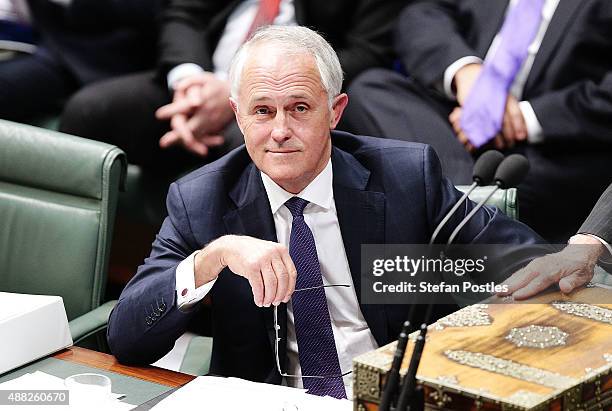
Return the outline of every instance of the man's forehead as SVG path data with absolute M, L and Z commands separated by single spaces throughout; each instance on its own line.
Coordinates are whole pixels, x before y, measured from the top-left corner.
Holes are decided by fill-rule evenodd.
M 245 62 L 243 69 L 243 79 L 255 76 L 265 76 L 271 79 L 282 80 L 286 77 L 291 76 L 310 76 L 315 75 L 318 79 L 319 73 L 315 58 L 313 55 L 304 51 L 298 51 L 285 49 L 268 45 L 260 45 L 253 48 L 250 52 Z

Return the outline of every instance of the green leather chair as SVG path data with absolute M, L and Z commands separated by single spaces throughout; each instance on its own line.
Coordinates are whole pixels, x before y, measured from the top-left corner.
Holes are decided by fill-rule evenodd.
M 118 193 L 126 174 L 126 162 L 124 153 L 114 146 L 30 126 L 0 120 L 0 291 L 35 294 L 60 295 L 63 299 L 75 343 L 105 327 L 114 302 L 101 305 L 106 285 L 108 259 Z
M 498 208 L 509 217 L 516 220 L 519 220 L 517 188 L 512 188 L 508 189 L 499 189 L 485 204 L 489 206 L 494 206 Z M 486 186 L 482 187 L 478 187 L 468 196 L 471 200 L 477 203 L 488 196 L 495 187 L 493 186 Z M 470 186 L 457 186 L 456 188 L 463 192 L 467 192 Z

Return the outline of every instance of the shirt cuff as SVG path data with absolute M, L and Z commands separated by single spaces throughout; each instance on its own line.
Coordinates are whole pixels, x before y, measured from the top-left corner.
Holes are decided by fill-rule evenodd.
M 200 251 L 196 251 L 189 256 L 178 265 L 175 273 L 176 281 L 177 305 L 180 311 L 189 311 L 193 306 L 199 302 L 209 293 L 216 281 L 216 279 L 202 285 L 196 289 L 195 286 L 194 261 L 196 254 Z
M 531 105 L 528 101 L 522 101 L 518 103 L 526 125 L 527 131 L 527 138 L 528 142 L 533 144 L 542 143 L 544 140 L 542 127 L 538 120 L 536 115 Z
M 198 74 L 204 71 L 202 67 L 194 63 L 184 63 L 175 67 L 169 71 L 167 77 L 167 81 L 169 89 L 173 90 L 176 83 L 182 79 L 189 76 L 193 75 Z
M 601 242 L 611 255 L 612 255 L 612 247 L 608 242 L 596 235 L 587 233 L 579 233 L 593 238 Z
M 466 65 L 475 63 L 482 64 L 483 60 L 475 56 L 467 56 L 459 59 L 447 67 L 448 68 L 444 71 L 443 84 L 444 92 L 449 99 L 453 100 L 456 98 L 455 93 L 452 88 L 453 79 L 458 71 Z

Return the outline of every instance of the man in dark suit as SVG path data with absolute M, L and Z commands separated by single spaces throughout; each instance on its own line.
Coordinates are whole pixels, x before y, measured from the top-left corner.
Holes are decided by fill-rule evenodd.
M 231 104 L 246 145 L 172 183 L 167 202 L 169 213 L 153 245 L 152 253 L 123 291 L 109 321 L 108 340 L 113 354 L 122 362 L 145 364 L 156 361 L 171 349 L 175 341 L 197 317 L 198 302 L 206 295 L 211 295 L 214 341 L 210 373 L 280 384 L 284 375 L 289 385 L 303 385 L 315 394 L 345 397 L 351 380 L 343 374 L 350 370 L 352 357 L 394 340 L 408 316 L 408 305 L 368 305 L 361 299 L 361 244 L 426 244 L 436 226 L 461 195 L 443 176 L 435 152 L 427 145 L 362 137 L 334 131 L 349 98 L 341 92 L 342 72 L 337 56 L 329 44 L 308 28 L 272 26 L 260 31 L 239 51 L 229 75 L 232 86 Z M 497 209 L 482 208 L 459 234 L 459 243 L 532 244 L 543 241 L 524 225 L 502 215 Z M 454 215 L 438 239 L 445 242 L 453 228 L 475 206 L 471 202 Z M 278 368 L 275 359 L 275 331 L 279 332 Z M 277 308 L 279 329 L 275 330 L 272 311 Z M 317 380 L 306 376 L 325 376 Z
M 0 62 L 0 118 L 26 122 L 38 116 L 56 114 L 70 95 L 80 88 L 97 81 L 152 67 L 155 57 L 154 47 L 157 35 L 156 22 L 159 0 L 110 0 L 102 1 L 74 0 L 28 0 L 28 4 L 33 26 L 38 35 L 37 50 L 32 54 L 23 54 Z
M 403 4 L 402 0 L 344 0 L 331 2 L 323 0 L 170 0 L 163 14 L 158 69 L 155 73 L 143 73 L 107 82 L 79 96 L 67 109 L 62 120 L 62 131 L 112 143 L 125 150 L 130 161 L 162 171 L 178 167 L 183 170 L 193 164 L 201 164 L 204 156 L 208 162 L 242 143 L 242 136 L 233 119 L 232 111 L 227 102 L 228 92 L 227 71 L 234 52 L 257 26 L 269 24 L 307 26 L 319 31 L 328 39 L 338 53 L 348 81 L 367 68 L 390 66 L 392 58 L 391 33 L 394 20 Z
M 494 146 L 500 149 L 524 153 L 530 159 L 531 169 L 519 192 L 521 219 L 551 241 L 563 241 L 576 231 L 600 192 L 612 181 L 612 170 L 609 166 L 612 150 L 612 61 L 607 57 L 612 41 L 612 3 L 604 0 L 552 0 L 524 1 L 433 0 L 419 2 L 407 7 L 400 17 L 396 35 L 396 45 L 407 76 L 391 71 L 375 70 L 364 74 L 348 91 L 353 103 L 346 112 L 345 120 L 353 132 L 426 142 L 433 145 L 440 156 L 444 172 L 456 183 L 468 183 L 473 157 L 480 153 L 473 141 L 475 130 L 466 131 L 466 106 L 470 99 L 481 100 L 481 112 L 496 106 L 486 82 L 503 89 L 501 105 L 494 132 L 485 137 L 493 139 L 482 147 Z M 515 17 L 513 11 L 524 5 L 536 7 L 536 15 Z M 522 54 L 511 47 L 517 44 L 519 34 L 528 34 Z M 535 23 L 525 33 L 528 18 Z M 507 57 L 503 64 L 496 56 L 500 54 Z M 515 68 L 507 61 L 519 61 Z M 498 75 L 480 75 L 486 71 Z M 509 35 L 503 36 L 504 26 Z

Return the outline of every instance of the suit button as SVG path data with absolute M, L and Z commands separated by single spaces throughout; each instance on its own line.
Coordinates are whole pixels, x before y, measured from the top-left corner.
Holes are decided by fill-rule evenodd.
M 150 326 L 153 322 L 151 317 L 147 316 L 145 320 L 147 325 L 149 325 Z
M 160 317 L 160 312 L 156 310 L 157 311 L 153 311 L 152 313 L 153 319 L 154 320 L 159 317 Z
M 163 301 L 159 306 L 159 310 L 160 312 L 164 312 L 166 308 L 166 305 Z

